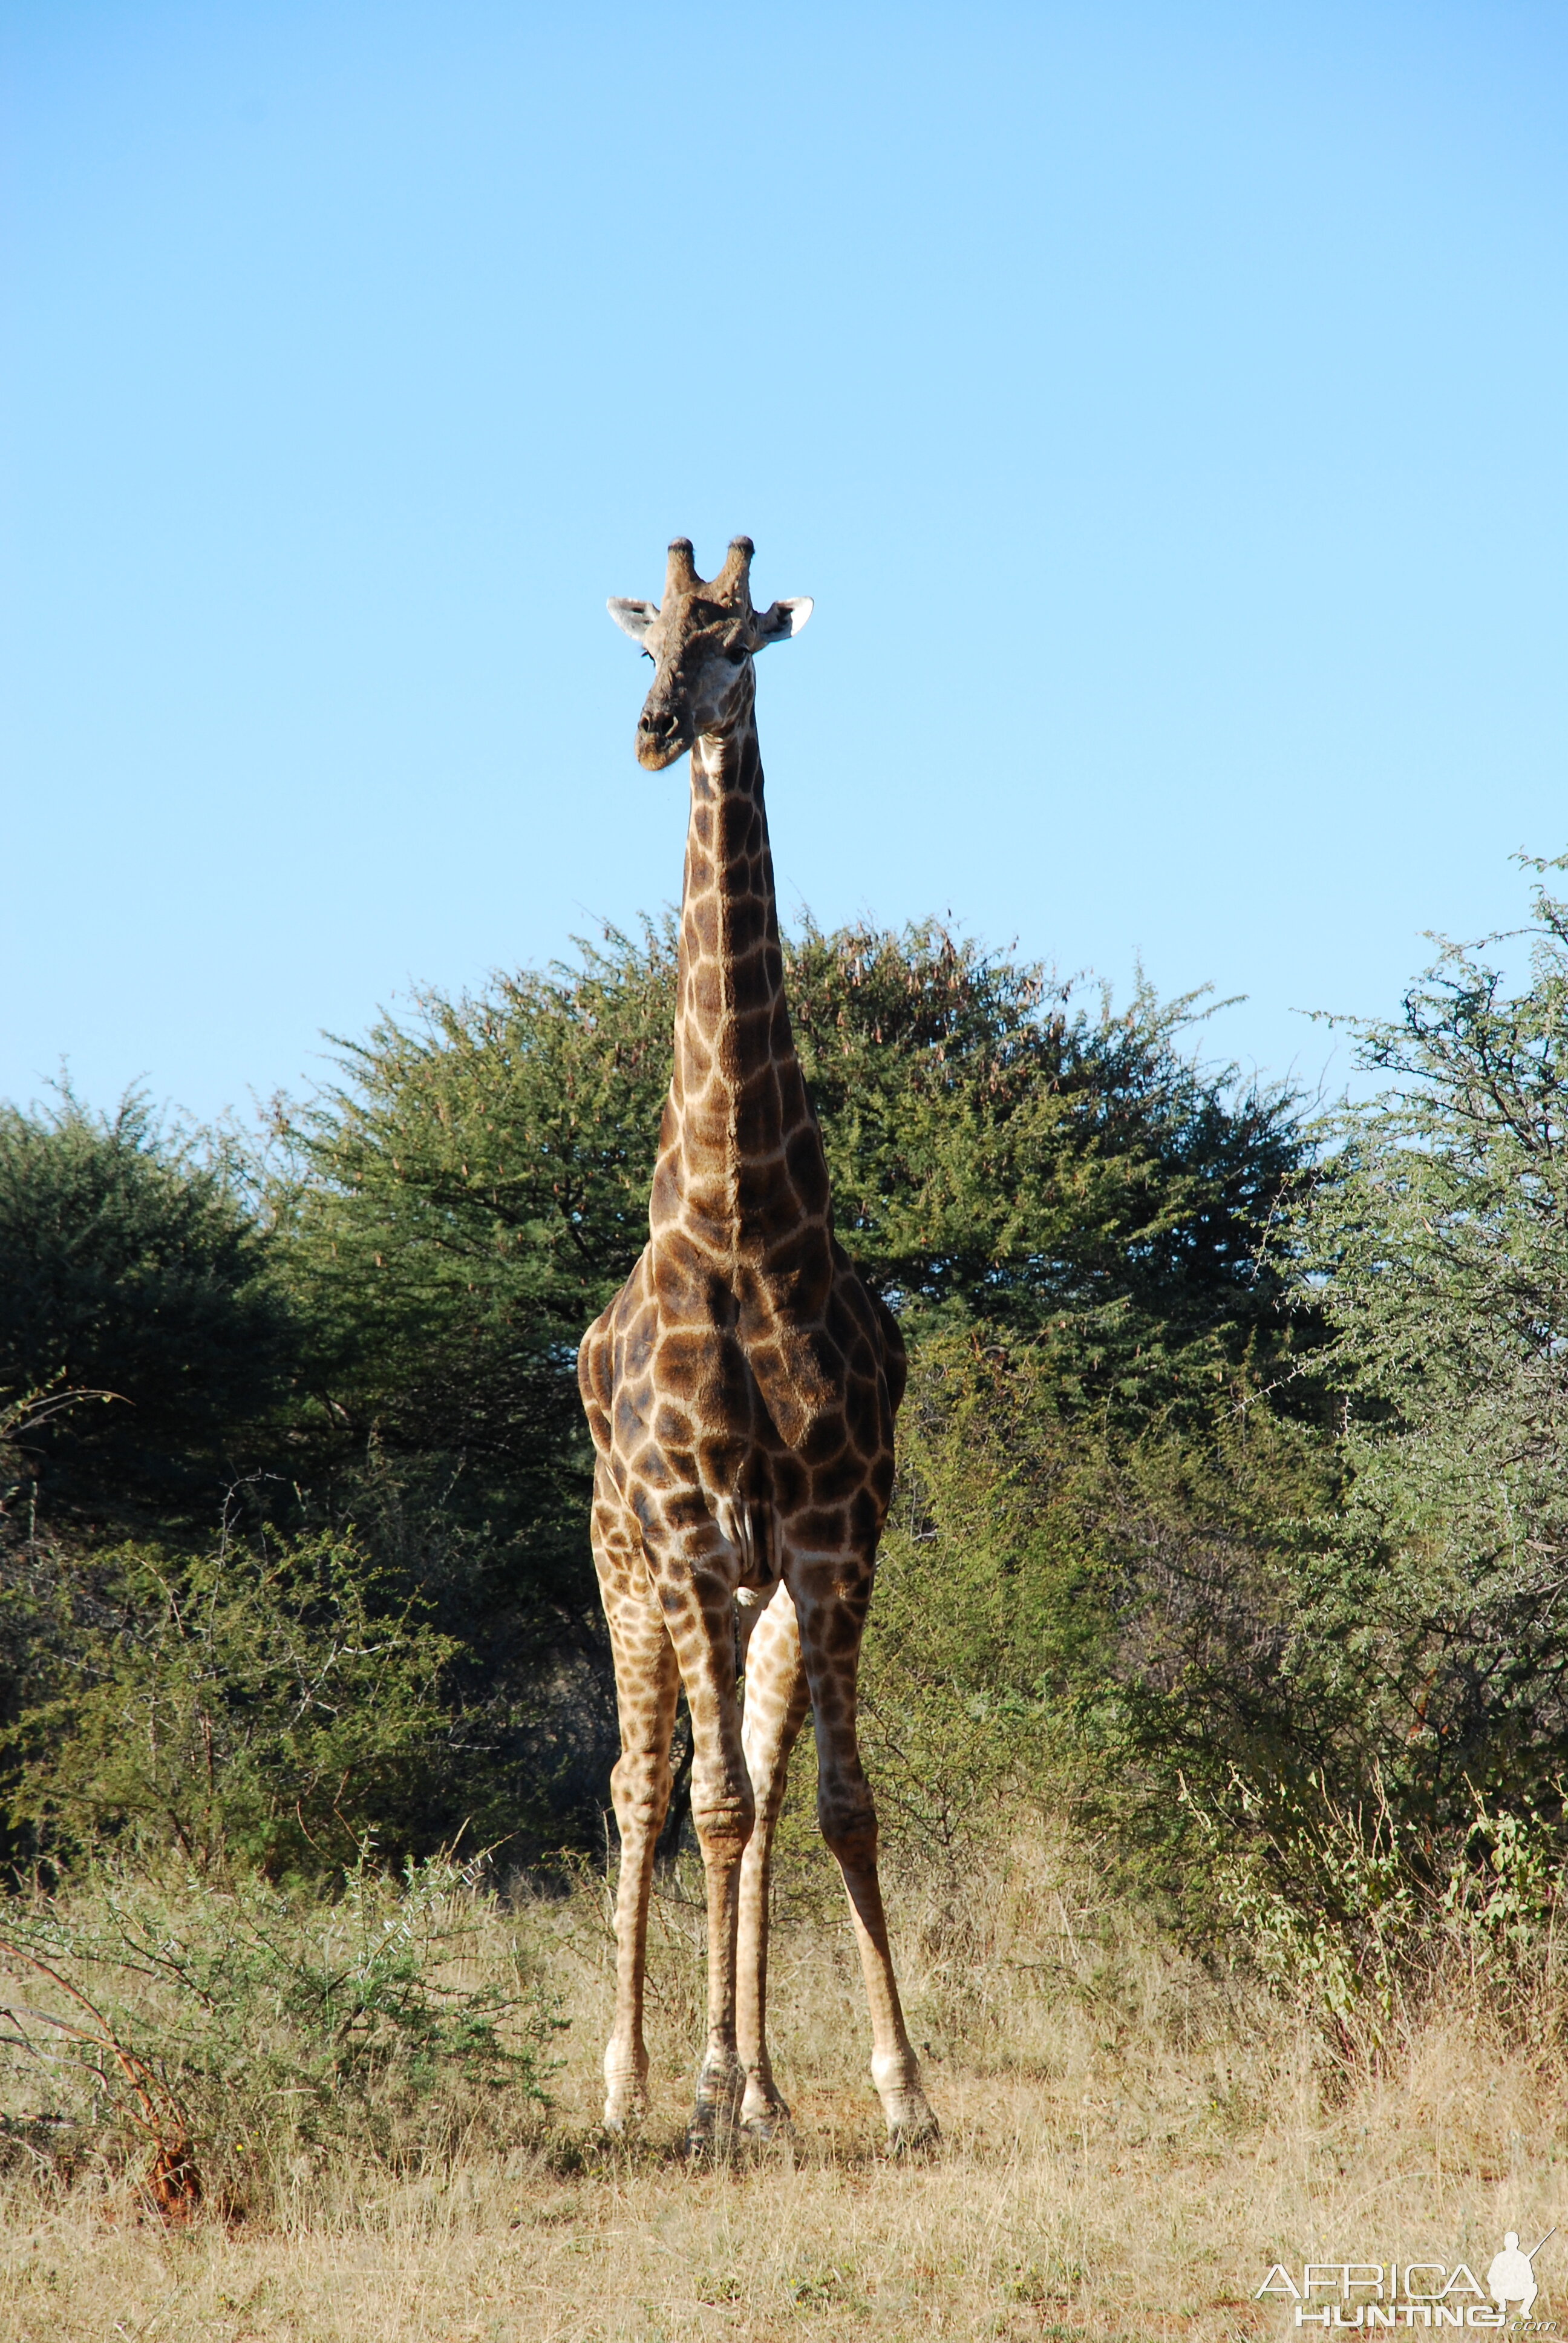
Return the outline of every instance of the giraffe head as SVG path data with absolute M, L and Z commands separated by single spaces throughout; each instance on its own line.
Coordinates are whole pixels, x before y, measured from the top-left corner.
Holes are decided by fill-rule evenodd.
M 679 538 L 669 546 L 665 591 L 660 604 L 613 597 L 608 606 L 613 619 L 656 663 L 656 674 L 639 720 L 637 739 L 638 761 L 649 771 L 662 770 L 687 751 L 699 735 L 726 733 L 749 709 L 754 687 L 752 659 L 759 649 L 800 631 L 812 611 L 812 601 L 805 597 L 774 602 L 764 613 L 755 612 L 749 594 L 749 567 L 754 549 L 751 540 L 739 536 L 732 541 L 719 574 L 705 583 L 695 571 L 691 541 Z

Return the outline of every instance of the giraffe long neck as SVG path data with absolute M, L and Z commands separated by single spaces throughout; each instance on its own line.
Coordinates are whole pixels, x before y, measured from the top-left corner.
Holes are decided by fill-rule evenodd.
M 805 1222 L 819 1223 L 827 1243 L 829 1232 L 826 1171 L 820 1138 L 801 1077 L 787 1007 L 760 759 L 754 720 L 749 710 L 729 733 L 699 737 L 691 752 L 691 799 L 678 950 L 678 993 L 673 1071 L 650 1214 L 655 1239 L 674 1216 L 713 1253 L 764 1255 Z

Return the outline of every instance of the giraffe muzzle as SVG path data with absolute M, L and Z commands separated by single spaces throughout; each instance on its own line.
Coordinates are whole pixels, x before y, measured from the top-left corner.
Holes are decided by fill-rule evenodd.
M 645 707 L 638 723 L 636 748 L 638 760 L 647 770 L 657 771 L 665 769 L 689 748 L 695 733 L 689 716 L 672 707 Z

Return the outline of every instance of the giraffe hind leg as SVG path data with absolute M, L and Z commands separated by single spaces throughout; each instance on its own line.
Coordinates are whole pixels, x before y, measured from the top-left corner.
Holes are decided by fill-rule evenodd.
M 669 1757 L 678 1689 L 677 1661 L 658 1604 L 646 1592 L 647 1577 L 638 1549 L 635 1579 L 622 1550 L 622 1534 L 599 1535 L 606 1513 L 596 1504 L 594 1544 L 615 1664 L 621 1753 L 611 1776 L 612 1800 L 621 1844 L 616 1903 L 617 1981 L 614 2025 L 604 2059 L 606 2127 L 624 2130 L 646 2111 L 648 2060 L 644 2037 L 647 1936 L 655 1850 L 673 1785 Z
M 916 2056 L 906 2027 L 893 1966 L 878 1869 L 876 1814 L 858 1746 L 856 1712 L 859 1652 L 873 1574 L 866 1557 L 851 1554 L 797 1557 L 789 1571 L 789 1588 L 795 1604 L 814 1723 L 819 1766 L 819 1819 L 826 1840 L 839 1864 L 850 1909 L 872 2023 L 871 2077 L 882 2103 L 891 2145 L 902 2150 L 924 2146 L 940 2137 L 937 2120 L 924 2095 Z
M 708 1915 L 708 2043 L 700 2062 L 688 2144 L 693 2153 L 704 2152 L 726 2133 L 739 2105 L 745 2080 L 736 2045 L 736 1975 L 739 1868 L 754 1819 L 754 1801 L 741 1742 L 736 1677 L 736 1584 L 739 1558 L 707 1512 L 675 1528 L 643 1533 L 689 1708 L 694 1745 L 691 1814 L 703 1859 Z
M 789 2114 L 773 2077 L 766 2040 L 766 2006 L 771 1856 L 774 1834 L 784 1800 L 789 1758 L 807 1714 L 808 1695 L 796 1616 L 787 1590 L 779 1586 L 754 1627 L 746 1654 L 742 1744 L 756 1805 L 756 1822 L 742 1859 L 739 1921 L 737 2040 L 747 2079 L 740 2111 L 741 2127 L 753 2137 L 769 2138 L 789 2127 Z

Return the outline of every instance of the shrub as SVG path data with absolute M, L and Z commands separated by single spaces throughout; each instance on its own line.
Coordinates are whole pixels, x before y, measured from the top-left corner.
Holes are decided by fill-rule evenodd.
M 390 1879 L 359 1862 L 330 1905 L 287 1895 L 252 1875 L 103 1869 L 64 1896 L 15 1898 L 0 1916 L 0 1968 L 10 2005 L 0 2012 L 0 2073 L 6 2074 L 11 2139 L 66 2177 L 87 2168 L 127 2178 L 166 2214 L 189 2210 L 201 2197 L 262 2213 L 334 2158 L 368 2159 L 400 2169 L 448 2161 L 477 2135 L 504 2142 L 545 2109 L 556 2019 L 552 2005 L 476 1884 L 477 1869 L 437 1857 Z
M 1244 1367 L 1134 1433 L 1083 1415 L 1064 1390 L 1050 1352 L 1037 1343 L 949 1332 L 916 1344 L 900 1430 L 900 1474 L 865 1640 L 861 1733 L 890 1835 L 962 1867 L 984 1843 L 1016 1829 L 1020 1809 L 1072 1815 L 1084 1829 L 1114 1835 L 1147 1885 L 1180 1888 L 1192 1824 L 1175 1796 L 1181 1778 L 1211 1788 L 1240 1766 L 1305 1773 L 1312 1744 L 1280 1697 L 1280 1658 L 1290 1631 L 1302 1521 L 1330 1497 L 1333 1453 L 1310 1424 L 1274 1416 Z
M 1353 2065 L 1377 2061 L 1402 2030 L 1412 2030 L 1444 1989 L 1459 1985 L 1517 2040 L 1560 2036 L 1563 2021 L 1555 1942 L 1566 1877 L 1560 1831 L 1539 1815 L 1494 1810 L 1473 1795 L 1469 1815 L 1435 1841 L 1403 1824 L 1375 1783 L 1364 1802 L 1344 1805 L 1314 1775 L 1288 1795 L 1271 1784 L 1264 1794 L 1235 1774 L 1211 1799 L 1182 1787 L 1182 1802 L 1197 1822 L 1211 1936 L 1322 2029 L 1340 2058 Z
M 35 1703 L 4 1739 L 19 1771 L 9 1798 L 13 1825 L 29 1831 L 34 1849 L 55 1860 L 117 1840 L 149 1852 L 171 1851 L 204 1871 L 243 1860 L 272 1876 L 331 1874 L 353 1865 L 367 1833 L 394 1855 L 421 1825 L 430 1779 L 457 1728 L 440 1694 L 452 1648 L 408 1599 L 391 1596 L 364 1551 L 348 1539 L 324 1534 L 295 1540 L 223 1541 L 210 1553 L 188 1557 L 128 1545 L 76 1569 L 75 1634 L 61 1643 L 53 1696 Z
M 69 1388 L 114 1394 L 110 1405 L 39 1412 L 15 1428 L 22 1468 L 55 1511 L 122 1524 L 154 1508 L 164 1531 L 212 1503 L 255 1445 L 261 1423 L 283 1394 L 293 1357 L 296 1324 L 269 1275 L 266 1242 L 249 1208 L 236 1158 L 218 1145 L 204 1151 L 160 1126 L 143 1098 L 130 1094 L 112 1117 L 95 1117 L 66 1091 L 56 1110 L 30 1113 L 0 1105 L 0 1398 Z
M 1295 1710 L 1323 1721 L 1330 1777 L 1342 1799 L 1363 1799 L 1375 1775 L 1394 1814 L 1432 1834 L 1462 1825 L 1475 1794 L 1509 1811 L 1563 1814 L 1558 1781 L 1568 1766 L 1568 1478 L 1563 1470 L 1568 1377 L 1568 908 L 1540 885 L 1535 893 L 1529 981 L 1513 990 L 1482 947 L 1448 946 L 1407 997 L 1400 1021 L 1356 1028 L 1363 1062 L 1386 1081 L 1382 1096 L 1332 1126 L 1342 1151 L 1295 1229 L 1304 1296 L 1332 1333 L 1322 1363 L 1337 1391 L 1348 1486 L 1342 1508 L 1322 1517 L 1304 1562 L 1282 1671 Z

